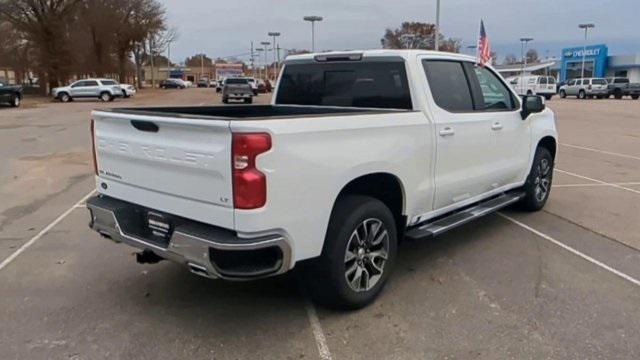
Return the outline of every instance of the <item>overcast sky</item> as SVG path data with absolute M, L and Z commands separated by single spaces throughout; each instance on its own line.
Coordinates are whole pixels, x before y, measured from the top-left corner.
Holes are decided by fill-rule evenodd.
M 310 49 L 310 24 L 302 20 L 303 15 L 319 15 L 325 18 L 316 28 L 316 50 L 329 49 L 335 50 L 380 48 L 380 40 L 386 28 L 397 28 L 402 21 L 435 22 L 435 0 L 288 0 L 161 0 L 167 9 L 169 23 L 178 29 L 179 37 L 171 49 L 172 61 L 182 62 L 188 56 L 203 51 L 214 58 L 243 54 L 245 61 L 252 40 L 257 44 L 268 39 L 267 31 L 278 31 L 283 34 L 279 39 L 282 48 Z M 519 56 L 520 50 L 519 38 L 523 36 L 536 38 L 532 45 L 541 55 L 559 56 L 563 47 L 583 45 L 583 33 L 576 27 L 579 22 L 594 22 L 596 27 L 589 35 L 589 43 L 608 43 L 610 54 L 623 54 L 640 53 L 640 35 L 637 18 L 640 13 L 640 0 L 441 0 L 441 31 L 445 36 L 462 39 L 464 47 L 476 42 L 480 19 L 484 19 L 486 29 L 494 50 L 502 57 L 509 53 Z

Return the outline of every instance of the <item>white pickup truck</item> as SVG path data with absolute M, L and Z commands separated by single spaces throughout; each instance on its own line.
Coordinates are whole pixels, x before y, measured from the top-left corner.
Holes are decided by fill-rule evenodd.
M 166 259 L 182 263 L 194 273 L 211 278 L 246 280 L 281 274 L 298 266 L 314 300 L 331 307 L 359 308 L 373 301 L 385 284 L 396 259 L 398 242 L 404 237 L 420 239 L 432 236 L 516 202 L 531 212 L 543 207 L 550 193 L 557 144 L 554 115 L 539 96 L 519 97 L 491 67 L 478 66 L 470 56 L 415 50 L 376 50 L 359 52 L 311 54 L 287 57 L 271 105 L 134 108 L 93 111 L 92 119 L 97 195 L 88 201 L 91 227 L 105 237 L 139 248 L 138 261 L 146 264 Z

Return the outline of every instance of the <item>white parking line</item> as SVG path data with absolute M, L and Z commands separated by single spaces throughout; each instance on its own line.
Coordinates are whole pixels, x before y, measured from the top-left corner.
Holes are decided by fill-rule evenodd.
M 321 325 L 315 308 L 313 304 L 307 301 L 305 306 L 308 317 L 309 322 L 311 326 L 320 357 L 323 360 L 331 360 L 332 356 L 327 344 L 325 335 Z
M 553 185 L 554 188 L 573 187 L 593 187 L 606 186 L 610 186 L 612 185 L 610 184 L 622 186 L 629 185 L 635 186 L 633 185 L 640 185 L 640 182 L 620 182 L 616 183 L 607 184 L 597 183 L 592 183 L 570 184 L 561 184 Z
M 633 277 L 607 265 L 565 244 L 517 220 L 498 211 L 498 215 L 521 227 L 566 250 L 582 258 L 587 261 L 592 263 L 616 275 L 623 279 L 628 281 L 635 285 L 640 287 L 640 280 Z
M 96 190 L 92 190 L 91 192 L 86 195 L 62 214 L 33 237 L 29 241 L 24 244 L 8 257 L 0 264 L 0 271 L 8 265 L 23 252 L 32 245 L 45 234 L 49 231 L 67 216 L 75 209 L 81 204 L 85 202 L 94 192 Z
M 631 159 L 640 160 L 640 157 L 624 154 L 607 151 L 592 148 L 575 145 L 570 144 L 560 143 L 561 146 L 569 147 L 583 150 L 595 152 L 605 154 L 617 156 Z
M 556 168 L 555 171 L 576 177 L 595 182 L 603 185 L 607 185 L 613 187 L 631 192 L 638 194 L 640 194 L 640 191 L 615 184 L 616 183 L 610 183 L 600 180 L 588 177 L 567 171 L 561 170 Z

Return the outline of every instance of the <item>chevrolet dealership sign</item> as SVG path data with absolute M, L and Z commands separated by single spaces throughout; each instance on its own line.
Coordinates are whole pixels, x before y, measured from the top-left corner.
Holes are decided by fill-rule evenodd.
M 587 48 L 586 50 L 582 49 L 578 50 L 567 50 L 563 53 L 564 57 L 570 58 L 571 57 L 595 56 L 599 56 L 601 48 L 597 47 L 599 48 Z

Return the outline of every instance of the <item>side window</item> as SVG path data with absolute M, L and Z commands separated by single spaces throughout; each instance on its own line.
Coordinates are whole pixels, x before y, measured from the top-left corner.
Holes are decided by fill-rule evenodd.
M 85 85 L 83 85 L 89 87 L 94 86 L 98 86 L 98 85 L 97 81 L 85 81 Z
M 87 86 L 84 84 L 87 82 L 83 81 L 79 81 L 74 83 L 71 85 L 71 88 L 75 88 Z
M 541 84 L 546 85 L 548 81 L 549 80 L 545 77 L 540 77 L 539 80 L 539 84 Z
M 492 72 L 488 68 L 473 65 L 469 65 L 473 67 L 473 74 L 474 74 L 479 86 L 473 88 L 482 96 L 477 96 L 478 100 L 476 104 L 476 110 L 510 110 L 514 109 L 514 102 L 511 93 L 505 84 Z
M 439 107 L 452 112 L 458 112 L 473 111 L 473 104 L 469 85 L 461 62 L 453 61 L 431 60 L 423 60 L 423 65 L 434 100 Z

